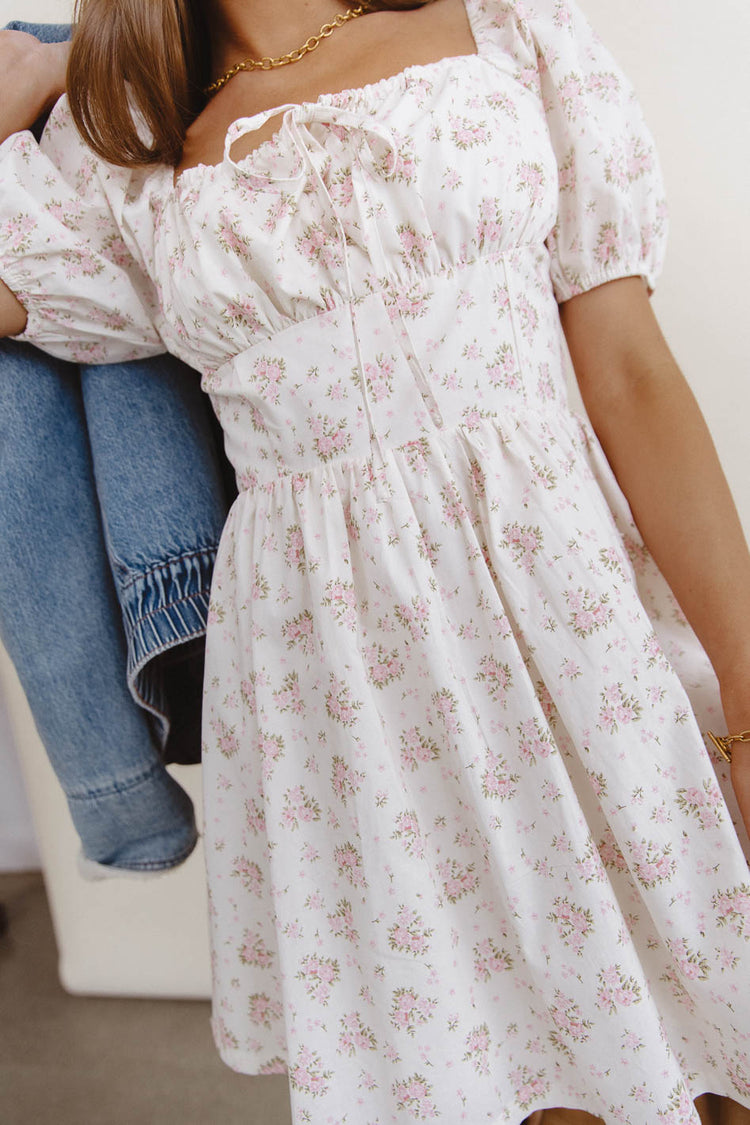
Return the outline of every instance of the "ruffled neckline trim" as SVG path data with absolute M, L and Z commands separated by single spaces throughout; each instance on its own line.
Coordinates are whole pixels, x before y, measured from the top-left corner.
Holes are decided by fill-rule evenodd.
M 478 50 L 470 53 L 444 57 L 430 62 L 411 65 L 400 71 L 364 85 L 320 94 L 315 100 L 298 103 L 301 110 L 319 106 L 335 106 L 341 108 L 362 108 L 374 114 L 391 93 L 400 94 L 407 88 L 446 69 L 468 64 L 473 65 L 483 60 L 483 52 Z M 185 169 L 175 177 L 173 167 L 166 168 L 174 191 L 188 190 L 206 177 L 211 178 L 227 163 L 222 161 L 215 164 L 198 163 Z M 278 138 L 278 132 L 256 147 L 234 165 L 252 172 L 252 165 L 260 160 L 262 155 L 276 147 Z M 225 137 L 244 117 L 239 117 L 228 125 Z M 269 114 L 277 107 L 281 116 L 284 106 L 270 107 Z

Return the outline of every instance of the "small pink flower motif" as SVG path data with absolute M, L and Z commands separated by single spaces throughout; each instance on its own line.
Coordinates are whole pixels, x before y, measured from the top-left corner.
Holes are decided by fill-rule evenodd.
M 722 926 L 727 926 L 731 932 L 738 936 L 750 942 L 750 887 L 746 884 L 741 884 L 727 891 L 716 893 L 712 899 L 712 905 L 717 917 L 717 925 Z
M 475 1028 L 467 1035 L 465 1040 L 466 1052 L 463 1060 L 471 1062 L 476 1072 L 482 1075 L 489 1074 L 489 1055 L 491 1040 L 488 1025 L 485 1023 Z
M 456 147 L 463 151 L 477 146 L 486 144 L 491 137 L 485 121 L 478 122 L 469 118 L 462 118 L 451 114 L 450 119 L 451 137 Z
M 245 801 L 245 814 L 247 827 L 256 835 L 264 834 L 266 829 L 265 810 L 252 799 Z
M 339 962 L 332 958 L 322 957 L 316 954 L 311 954 L 304 957 L 301 962 L 301 968 L 295 978 L 301 980 L 309 997 L 327 1007 L 333 986 L 337 983 L 340 978 Z
M 577 184 L 577 173 L 575 159 L 575 150 L 571 148 L 566 159 L 560 165 L 558 171 L 558 185 L 561 193 L 571 193 L 575 191 Z
M 219 221 L 216 231 L 216 236 L 221 246 L 226 252 L 235 256 L 246 257 L 251 253 L 251 245 L 246 235 L 242 234 L 239 229 L 239 221 L 235 214 L 226 210 L 222 210 L 219 215 Z
M 352 582 L 332 579 L 326 584 L 324 597 L 321 601 L 321 605 L 332 610 L 335 620 L 344 627 L 352 631 L 356 630 L 357 618 L 356 610 L 357 604 L 357 597 Z
M 537 310 L 525 296 L 521 295 L 516 300 L 516 307 L 519 313 L 522 333 L 527 340 L 531 342 L 539 326 L 539 314 Z
M 510 799 L 515 795 L 520 778 L 520 774 L 510 773 L 507 760 L 501 755 L 487 748 L 485 755 L 485 768 L 481 775 L 481 786 L 483 795 L 487 798 L 492 799 L 505 800 Z
M 299 253 L 309 261 L 329 270 L 342 267 L 342 253 L 339 240 L 332 232 L 325 229 L 318 223 L 314 223 L 307 226 L 302 235 L 297 239 L 296 244 Z
M 300 825 L 318 821 L 321 817 L 321 809 L 317 800 L 310 796 L 302 785 L 297 785 L 287 790 L 284 794 L 284 807 L 281 813 L 281 823 L 290 830 L 297 830 Z
M 417 319 L 426 313 L 429 299 L 417 286 L 407 290 L 400 286 L 395 292 L 389 295 L 386 301 L 389 315 L 392 320 L 397 320 L 400 316 L 412 319 Z
M 594 922 L 591 910 L 573 904 L 566 898 L 559 896 L 553 901 L 554 910 L 547 915 L 548 919 L 556 924 L 559 935 L 565 945 L 573 950 L 579 956 L 583 955 L 585 940 L 594 930 Z
M 345 899 L 338 900 L 336 911 L 326 916 L 334 936 L 339 936 L 356 945 L 359 941 L 359 934 L 354 924 L 352 908 L 350 902 Z
M 432 235 L 420 234 L 413 226 L 406 224 L 400 224 L 397 228 L 397 232 L 401 244 L 403 257 L 412 264 L 418 266 L 423 266 L 427 260 L 434 241 Z
M 568 119 L 573 120 L 586 113 L 585 91 L 582 82 L 578 76 L 571 74 L 560 83 L 558 89 Z
M 222 311 L 222 320 L 233 327 L 243 327 L 253 334 L 257 333 L 261 326 L 258 316 L 257 306 L 251 298 L 242 296 L 228 302 Z
M 695 818 L 698 822 L 699 828 L 704 831 L 716 827 L 722 823 L 724 819 L 722 812 L 723 804 L 723 797 L 717 783 L 712 780 L 707 780 L 702 783 L 702 788 L 692 787 L 678 790 L 676 798 L 678 807 L 686 814 Z
M 331 673 L 330 678 L 330 687 L 325 696 L 326 712 L 330 718 L 346 727 L 353 727 L 359 719 L 357 713 L 363 706 L 362 701 L 352 699 L 350 689 L 346 684 Z
M 274 954 L 257 931 L 253 933 L 250 929 L 244 929 L 243 942 L 239 950 L 239 958 L 242 964 L 265 969 L 270 967 L 274 962 Z
M 333 1076 L 333 1072 L 324 1070 L 322 1061 L 319 1055 L 307 1047 L 303 1047 L 300 1051 L 295 1062 L 289 1069 L 289 1081 L 292 1089 L 309 1094 L 314 1097 L 322 1096 L 329 1091 L 329 1081 Z
M 354 196 L 353 178 L 350 172 L 343 172 L 337 178 L 330 188 L 331 197 L 337 205 L 344 208 L 350 205 Z
M 421 1074 L 415 1074 L 406 1079 L 394 1082 L 391 1090 L 396 1100 L 398 1110 L 408 1110 L 412 1117 L 417 1120 L 429 1120 L 439 1117 L 439 1112 L 432 1098 L 433 1088 Z
M 340 1031 L 338 1041 L 338 1053 L 346 1054 L 350 1057 L 354 1057 L 359 1050 L 376 1050 L 377 1042 L 374 1032 L 364 1024 L 358 1011 L 354 1011 L 343 1016 L 339 1021 Z
M 480 202 L 479 209 L 480 218 L 476 230 L 476 242 L 478 249 L 488 251 L 492 254 L 497 252 L 503 240 L 505 231 L 505 222 L 503 213 L 500 206 L 500 200 L 496 197 L 486 197 Z M 498 311 L 502 313 L 507 306 L 501 304 Z
M 0 227 L 3 243 L 9 253 L 20 254 L 27 250 L 31 244 L 31 238 L 38 225 L 36 219 L 30 214 L 21 213 L 6 220 Z
M 332 760 L 331 775 L 331 783 L 333 791 L 345 805 L 348 799 L 357 793 L 361 787 L 363 776 L 350 765 L 340 755 L 334 755 Z
M 210 727 L 214 732 L 216 739 L 216 745 L 220 753 L 226 758 L 232 758 L 239 752 L 239 740 L 236 734 L 234 727 L 229 727 L 222 718 L 214 719 L 212 718 L 209 723 Z
M 416 770 L 421 763 L 436 760 L 440 757 L 440 749 L 436 742 L 425 735 L 416 727 L 412 727 L 400 734 L 401 760 L 404 766 L 412 771 Z
M 621 683 L 608 685 L 600 694 L 602 701 L 599 714 L 598 729 L 611 734 L 617 733 L 621 725 L 628 725 L 641 719 L 642 706 L 639 700 L 633 695 L 628 695 Z
M 128 325 L 128 321 L 125 317 L 114 310 L 100 309 L 93 308 L 87 311 L 87 319 L 94 324 L 99 324 L 103 327 L 115 332 L 120 332 L 125 330 Z
M 265 993 L 255 993 L 248 998 L 248 1011 L 252 1022 L 258 1026 L 262 1026 L 270 1030 L 274 1021 L 281 1019 L 283 1012 L 281 1003 L 273 1000 Z
M 473 950 L 474 964 L 474 974 L 477 981 L 489 982 L 493 975 L 513 970 L 514 964 L 513 959 L 505 950 L 500 948 L 492 937 L 476 943 Z
M 78 250 L 68 250 L 63 255 L 63 267 L 65 275 L 68 279 L 83 277 L 94 278 L 103 271 L 104 265 L 94 254 L 90 248 L 86 247 Z
M 376 356 L 376 362 L 365 363 L 364 368 L 368 390 L 374 402 L 380 403 L 392 395 L 394 388 L 394 379 L 396 367 L 395 357 L 382 355 Z
M 305 711 L 305 702 L 302 697 L 298 673 L 292 672 L 286 675 L 283 681 L 281 689 L 273 691 L 273 696 L 276 706 L 281 713 L 290 712 L 297 715 L 302 715 Z
M 430 928 L 425 927 L 421 915 L 402 904 L 398 909 L 395 922 L 389 927 L 388 934 L 389 947 L 394 951 L 408 953 L 418 957 L 428 953 L 430 946 L 429 939 L 434 931 Z
M 404 675 L 404 667 L 398 656 L 398 650 L 387 651 L 379 642 L 363 648 L 363 653 L 367 666 L 368 677 L 371 683 L 378 689 L 382 689 Z
M 626 976 L 619 964 L 614 964 L 598 973 L 597 1006 L 612 1015 L 616 1014 L 618 1007 L 629 1007 L 641 1002 L 641 989 L 633 977 Z
M 507 524 L 502 529 L 503 538 L 500 545 L 504 548 L 510 550 L 516 563 L 529 575 L 533 575 L 535 567 L 535 556 L 542 550 L 544 541 L 543 534 L 540 527 L 523 525 L 517 523 Z
M 462 414 L 462 423 L 469 432 L 474 432 L 480 428 L 482 420 L 482 415 L 478 408 L 474 407 L 465 409 Z
M 536 762 L 537 757 L 548 758 L 552 751 L 552 740 L 549 732 L 542 729 L 538 719 L 533 718 L 518 725 L 517 731 L 519 739 L 519 752 L 524 759 L 532 764 Z
M 626 172 L 629 183 L 633 183 L 653 170 L 654 158 L 653 152 L 644 142 L 642 138 L 637 137 L 630 140 L 626 155 Z
M 508 693 L 512 689 L 513 679 L 510 667 L 507 663 L 500 663 L 494 656 L 486 655 L 480 661 L 480 672 L 476 674 L 475 679 L 486 686 L 489 694 L 494 701 L 506 706 Z
M 365 888 L 367 885 L 362 864 L 362 858 L 359 852 L 353 844 L 347 843 L 334 848 L 334 857 L 339 875 L 345 878 L 352 886 Z
M 621 255 L 620 248 L 620 236 L 617 224 L 611 221 L 607 221 L 600 226 L 598 238 L 594 253 L 595 258 L 600 265 L 607 266 L 620 260 Z
M 456 486 L 452 482 L 443 486 L 440 493 L 442 502 L 442 513 L 445 523 L 454 528 L 460 528 L 468 516 L 466 506 L 457 493 Z
M 535 206 L 543 200 L 546 183 L 543 169 L 541 165 L 537 163 L 522 162 L 518 169 L 518 184 L 519 188 L 528 192 L 531 206 Z
M 621 84 L 617 75 L 613 72 L 600 72 L 589 75 L 587 85 L 589 92 L 594 94 L 606 101 L 615 101 L 619 96 L 621 88 Z
M 439 718 L 447 733 L 457 736 L 463 732 L 463 727 L 457 716 L 458 708 L 458 701 L 454 693 L 446 688 L 432 694 L 431 700 Z
M 413 987 L 400 987 L 393 992 L 390 1016 L 391 1024 L 395 1029 L 404 1031 L 413 1038 L 418 1028 L 426 1024 L 432 1017 L 437 1005 L 437 1000 L 419 995 Z
M 390 839 L 400 840 L 404 849 L 408 855 L 419 857 L 423 856 L 425 851 L 425 842 L 420 829 L 418 820 L 415 811 L 409 810 L 397 815 L 394 822 L 394 831 Z
M 289 649 L 296 647 L 305 655 L 312 656 L 315 652 L 313 618 L 310 610 L 305 610 L 296 617 L 288 620 L 282 625 L 282 635 Z
M 681 975 L 688 980 L 708 980 L 711 972 L 709 961 L 704 954 L 691 948 L 685 939 L 669 939 L 667 943 L 673 959 Z
M 443 890 L 449 902 L 454 904 L 466 895 L 475 892 L 479 883 L 479 878 L 475 870 L 475 864 L 465 865 L 454 859 L 450 859 L 437 863 L 436 868 L 438 873 L 443 882 Z
M 280 193 L 274 200 L 268 209 L 263 228 L 266 232 L 271 233 L 276 230 L 279 224 L 292 210 L 292 201 L 291 197 L 284 193 Z
M 670 881 L 676 870 L 676 862 L 670 858 L 671 844 L 661 845 L 654 841 L 648 841 L 643 839 L 639 842 L 633 843 L 629 846 L 637 878 L 648 888 Z
M 549 1084 L 546 1080 L 544 1070 L 533 1073 L 527 1065 L 523 1064 L 511 1070 L 509 1077 L 515 1089 L 516 1095 L 521 1109 L 525 1110 L 531 1107 L 533 1101 L 543 1096 L 549 1088 Z
M 239 878 L 243 888 L 253 894 L 260 896 L 265 880 L 260 868 L 258 864 L 244 857 L 237 857 L 234 861 L 233 865 L 232 876 Z

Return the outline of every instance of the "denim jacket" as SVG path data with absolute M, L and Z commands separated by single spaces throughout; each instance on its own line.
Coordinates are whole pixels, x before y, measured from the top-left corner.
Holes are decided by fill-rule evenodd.
M 16 341 L 0 341 L 0 516 L 5 533 L 0 544 L 0 634 L 17 670 L 45 748 L 65 792 L 86 860 L 104 867 L 140 871 L 164 869 L 183 861 L 197 840 L 192 802 L 164 767 L 168 762 L 199 763 L 203 647 L 213 563 L 234 485 L 220 446 L 220 433 L 196 373 L 168 355 L 125 365 L 76 368 Z M 52 42 L 67 38 L 66 26 L 10 24 Z

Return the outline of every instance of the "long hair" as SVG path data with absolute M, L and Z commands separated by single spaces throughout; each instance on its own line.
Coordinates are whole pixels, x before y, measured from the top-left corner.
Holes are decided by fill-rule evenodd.
M 187 128 L 203 108 L 206 99 L 203 91 L 211 79 L 210 37 L 202 0 L 76 0 L 74 31 L 69 59 L 67 83 L 72 116 L 80 133 L 95 152 L 110 163 L 127 166 L 160 163 L 176 164 L 180 158 Z M 421 7 L 432 0 L 373 0 L 368 6 L 374 10 L 403 10 Z

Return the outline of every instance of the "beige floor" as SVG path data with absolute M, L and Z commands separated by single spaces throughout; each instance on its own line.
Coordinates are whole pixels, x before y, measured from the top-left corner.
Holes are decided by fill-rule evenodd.
M 208 1002 L 81 998 L 68 995 L 60 985 L 57 973 L 57 953 L 41 873 L 0 874 L 0 904 L 4 905 L 8 926 L 0 941 L 0 1125 L 291 1125 L 285 1077 L 251 1078 L 237 1074 L 221 1063 L 211 1039 Z

